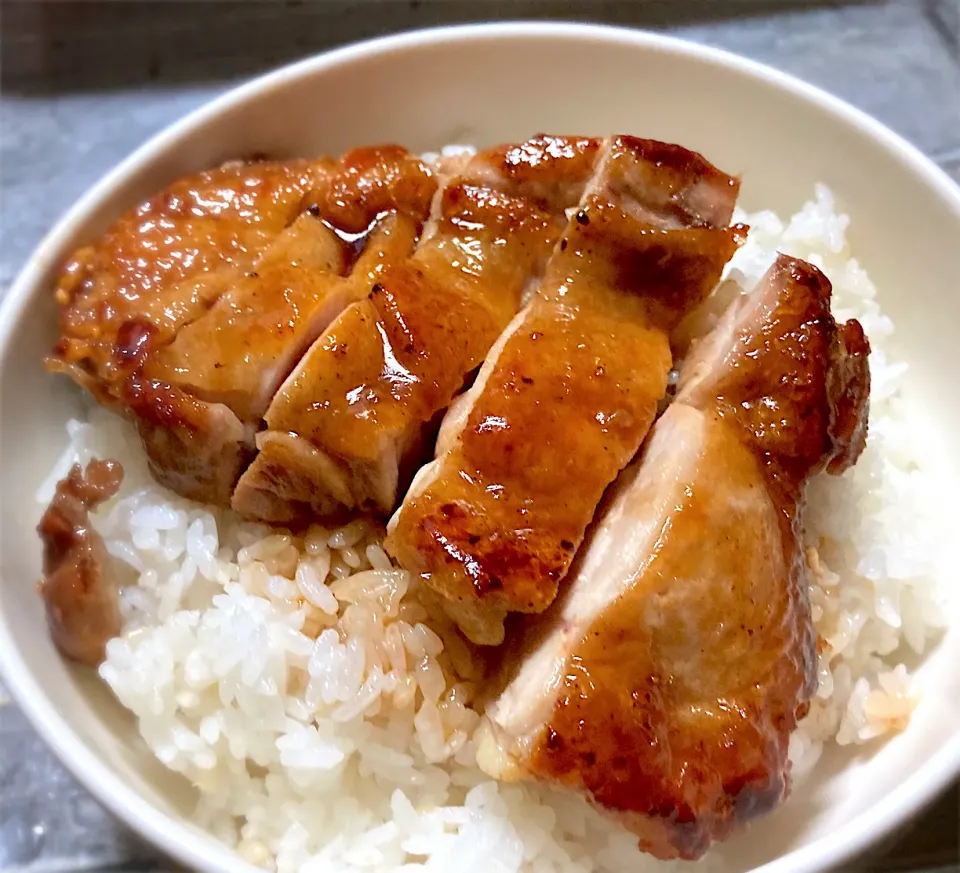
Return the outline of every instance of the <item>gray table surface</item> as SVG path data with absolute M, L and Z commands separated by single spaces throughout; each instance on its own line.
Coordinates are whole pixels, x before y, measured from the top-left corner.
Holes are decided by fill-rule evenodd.
M 818 84 L 862 108 L 905 136 L 960 182 L 960 0 L 826 3 L 783 0 L 648 0 L 573 2 L 561 0 L 484 0 L 319 2 L 161 3 L 7 2 L 0 10 L 0 295 L 41 237 L 64 210 L 98 178 L 152 134 L 235 83 L 280 63 L 367 36 L 441 23 L 517 18 L 591 20 L 656 29 L 742 53 Z M 115 821 L 64 772 L 0 688 L 0 870 L 36 873 L 40 871 L 171 870 L 173 866 Z M 960 789 L 955 785 L 934 807 L 857 865 L 856 870 L 960 869 Z

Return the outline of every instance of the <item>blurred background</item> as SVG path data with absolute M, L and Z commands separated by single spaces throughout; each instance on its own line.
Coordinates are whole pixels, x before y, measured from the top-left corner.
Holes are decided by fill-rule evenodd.
M 0 296 L 48 228 L 91 184 L 154 133 L 235 84 L 278 65 L 357 39 L 433 25 L 511 19 L 583 20 L 656 30 L 737 52 L 819 85 L 871 114 L 911 141 L 960 182 L 960 0 L 579 0 L 273 0 L 162 2 L 60 2 L 1 0 L 0 5 Z M 54 761 L 0 687 L 0 870 L 10 873 L 69 871 L 167 871 L 175 868 L 111 819 Z M 860 871 L 960 871 L 960 787 L 955 786 L 922 817 L 849 869 Z

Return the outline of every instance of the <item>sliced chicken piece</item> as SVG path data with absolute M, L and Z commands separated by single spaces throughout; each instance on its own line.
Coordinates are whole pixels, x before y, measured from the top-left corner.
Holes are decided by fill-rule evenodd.
M 737 826 L 778 806 L 789 790 L 788 740 L 816 688 L 816 637 L 808 610 L 806 566 L 798 538 L 805 481 L 827 467 L 836 473 L 854 463 L 864 444 L 869 390 L 868 345 L 857 321 L 838 328 L 829 313 L 830 283 L 814 266 L 782 256 L 754 292 L 738 300 L 683 366 L 678 397 L 655 426 L 641 457 L 619 477 L 580 556 L 566 593 L 540 623 L 520 633 L 509 684 L 487 711 L 488 729 L 480 745 L 481 766 L 496 777 L 542 781 L 581 793 L 638 834 L 641 848 L 661 858 L 695 858 Z
M 347 253 L 338 235 L 321 221 L 305 212 L 284 230 L 249 272 L 238 279 L 205 314 L 181 328 L 173 342 L 144 357 L 142 375 L 180 388 L 199 399 L 225 403 L 244 421 L 260 417 L 277 385 L 276 371 L 281 382 L 302 352 L 344 307 L 343 292 Z
M 97 666 L 103 659 L 107 642 L 120 632 L 117 585 L 108 577 L 108 554 L 102 538 L 90 525 L 89 513 L 116 494 L 122 482 L 123 470 L 118 462 L 110 460 L 92 460 L 84 470 L 76 463 L 64 479 L 58 482 L 54 498 L 42 517 L 37 529 L 43 543 L 43 577 L 38 589 L 45 605 L 50 634 L 61 655 L 85 665 Z
M 390 526 L 386 547 L 404 567 L 416 573 L 449 602 L 448 611 L 473 643 L 497 646 L 503 639 L 503 621 L 508 612 L 541 613 L 553 600 L 605 489 L 636 453 L 654 419 L 672 364 L 668 335 L 684 315 L 708 296 L 743 237 L 739 229 L 711 227 L 673 228 L 684 213 L 690 225 L 729 221 L 738 189 L 732 180 L 716 186 L 717 169 L 704 173 L 700 156 L 677 157 L 677 148 L 621 136 L 610 143 L 594 185 L 568 227 L 536 296 L 493 348 L 472 390 L 448 415 L 438 440 L 436 461 L 420 472 Z M 704 177 L 727 197 L 722 204 L 701 193 Z M 681 166 L 691 167 L 685 189 L 678 182 Z M 681 211 L 688 202 L 696 205 L 688 214 Z
M 55 294 L 61 309 L 62 337 L 47 365 L 69 371 L 82 384 L 111 381 L 129 355 L 122 335 L 127 324 L 148 325 L 158 333 L 169 334 L 219 297 L 235 273 L 223 267 L 250 265 L 272 238 L 284 228 L 301 209 L 303 199 L 314 175 L 331 171 L 329 161 L 315 166 L 305 161 L 283 162 L 232 162 L 220 168 L 184 178 L 121 217 L 95 244 L 80 249 L 64 267 Z
M 452 180 L 438 198 L 431 227 L 408 262 L 384 270 L 368 298 L 349 307 L 311 348 L 277 394 L 265 415 L 268 430 L 258 436 L 259 455 L 238 484 L 232 506 L 245 515 L 277 523 L 315 516 L 330 517 L 347 508 L 389 513 L 396 503 L 398 488 L 407 482 L 433 418 L 446 407 L 517 310 L 526 285 L 539 274 L 559 234 L 563 222 L 524 199 Z
M 558 212 L 575 207 L 579 202 L 588 183 L 594 174 L 603 141 L 597 138 L 540 134 L 523 143 L 501 145 L 477 154 L 463 170 L 462 181 L 494 189 L 531 200 L 548 212 Z
M 801 484 L 821 469 L 822 459 L 827 458 L 831 472 L 840 472 L 855 463 L 865 444 L 869 390 L 868 343 L 859 322 L 851 320 L 838 328 L 830 312 L 831 283 L 817 268 L 800 259 L 781 255 L 752 293 L 737 298 L 714 330 L 694 346 L 680 373 L 677 400 L 702 409 L 713 403 L 719 415 L 741 425 L 740 438 L 751 441 L 755 452 L 762 456 L 773 480 L 784 484 L 783 511 L 794 514 Z
M 699 154 L 674 144 L 631 137 L 631 148 L 637 160 L 616 162 L 608 168 L 606 183 L 611 195 L 619 199 L 622 207 L 629 211 L 639 210 L 660 227 L 714 226 L 728 224 L 739 187 L 739 181 L 720 171 Z M 465 180 L 501 190 L 507 190 L 533 200 L 549 211 L 576 207 L 594 172 L 604 141 L 596 138 L 540 134 L 521 144 L 504 145 L 478 154 L 464 172 Z M 641 192 L 639 200 L 633 195 L 634 191 Z
M 253 439 L 273 395 L 312 342 L 347 305 L 366 296 L 386 266 L 403 260 L 412 252 L 421 228 L 418 219 L 393 212 L 376 221 L 349 276 L 340 275 L 345 268 L 345 244 L 326 224 L 306 213 L 283 231 L 251 272 L 237 281 L 206 314 L 181 329 L 173 343 L 145 356 L 142 367 L 127 381 L 122 398 L 135 419 L 156 479 L 186 497 L 228 506 L 235 485 L 254 453 Z
M 115 388 L 138 363 L 148 342 L 154 348 L 169 342 L 181 327 L 198 317 L 248 273 L 268 245 L 308 207 L 338 229 L 352 233 L 364 230 L 377 215 L 389 209 L 424 217 L 437 184 L 429 170 L 416 158 L 395 145 L 355 150 L 338 159 L 236 162 L 182 179 L 123 216 L 94 244 L 80 249 L 64 267 L 55 294 L 61 313 L 61 339 L 46 362 L 50 370 L 65 372 L 105 403 L 115 402 Z

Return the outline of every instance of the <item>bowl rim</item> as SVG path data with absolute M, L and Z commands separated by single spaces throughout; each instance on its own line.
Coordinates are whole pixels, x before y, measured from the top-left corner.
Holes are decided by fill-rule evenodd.
M 871 116 L 823 90 L 789 74 L 725 50 L 668 35 L 620 26 L 566 22 L 511 21 L 426 28 L 355 42 L 303 58 L 257 76 L 203 104 L 153 136 L 94 184 L 55 224 L 27 259 L 0 305 L 0 356 L 4 355 L 34 296 L 41 292 L 41 278 L 62 247 L 109 196 L 173 146 L 248 100 L 270 94 L 297 80 L 370 57 L 441 44 L 511 40 L 560 41 L 593 41 L 683 57 L 695 62 L 733 70 L 785 90 L 876 141 L 945 199 L 960 220 L 960 187 L 917 148 Z M 112 813 L 160 850 L 195 869 L 234 873 L 240 867 L 255 871 L 228 847 L 220 845 L 212 834 L 201 834 L 145 800 L 111 768 L 79 742 L 66 720 L 61 718 L 31 674 L 7 630 L 5 618 L 0 615 L 0 677 L 40 737 L 78 781 Z M 937 796 L 960 771 L 960 734 L 958 730 L 948 743 L 905 779 L 879 811 L 861 813 L 838 829 L 755 869 L 753 873 L 811 873 L 838 865 L 865 849 L 914 815 Z

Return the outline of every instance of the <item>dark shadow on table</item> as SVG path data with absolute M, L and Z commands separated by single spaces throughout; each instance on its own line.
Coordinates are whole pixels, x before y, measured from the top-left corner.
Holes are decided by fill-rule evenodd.
M 6 93 L 29 95 L 235 79 L 329 48 L 343 41 L 436 25 L 517 19 L 595 21 L 652 29 L 758 16 L 813 7 L 869 4 L 880 0 L 848 0 L 846 4 L 820 0 L 421 0 L 312 0 L 245 0 L 241 2 L 89 2 L 85 0 L 6 0 L 0 21 L 0 85 Z

